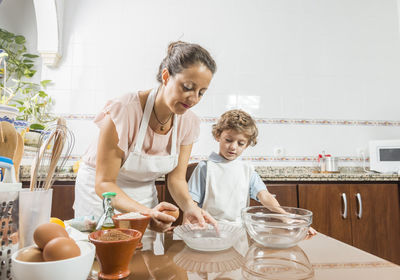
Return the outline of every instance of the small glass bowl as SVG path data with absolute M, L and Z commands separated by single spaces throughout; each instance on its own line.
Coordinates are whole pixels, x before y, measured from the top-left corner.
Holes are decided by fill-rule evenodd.
M 242 209 L 241 214 L 243 223 L 245 226 L 247 232 L 253 240 L 263 246 L 271 248 L 289 248 L 295 246 L 300 241 L 304 239 L 312 222 L 312 212 L 304 209 L 291 207 L 274 207 L 254 206 Z
M 261 280 L 265 279 L 276 280 L 298 280 L 313 279 L 314 274 L 314 270 L 307 256 L 301 248 L 297 246 L 286 249 L 272 249 L 263 247 L 255 243 L 250 248 L 246 254 L 244 264 L 242 267 L 242 276 L 248 280 Z
M 240 232 L 242 231 L 242 227 L 237 226 L 226 223 L 218 223 L 219 232 L 212 226 L 207 223 L 205 227 L 201 227 L 197 224 L 187 224 L 179 226 L 174 229 L 174 233 L 182 239 L 186 244 L 190 248 L 194 250 L 201 251 L 220 251 L 228 249 L 232 247 L 240 236 Z

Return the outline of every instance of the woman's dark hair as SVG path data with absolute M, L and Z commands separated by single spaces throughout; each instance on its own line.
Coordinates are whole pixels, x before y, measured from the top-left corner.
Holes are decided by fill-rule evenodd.
M 188 43 L 180 41 L 169 43 L 167 55 L 160 64 L 159 69 L 157 76 L 157 81 L 162 82 L 162 71 L 165 67 L 168 70 L 170 75 L 173 76 L 181 72 L 185 69 L 199 63 L 205 66 L 214 74 L 216 70 L 216 64 L 214 60 L 206 49 L 197 44 Z

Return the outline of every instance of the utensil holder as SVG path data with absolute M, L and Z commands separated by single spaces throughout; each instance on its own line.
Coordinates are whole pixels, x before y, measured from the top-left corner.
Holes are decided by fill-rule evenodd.
M 37 226 L 44 223 L 48 223 L 50 220 L 52 201 L 52 197 L 53 189 L 45 190 L 40 190 L 30 191 L 29 189 L 25 189 L 20 192 L 20 202 L 21 202 L 19 211 L 20 217 L 20 248 L 26 247 L 34 244 L 33 237 L 33 233 Z

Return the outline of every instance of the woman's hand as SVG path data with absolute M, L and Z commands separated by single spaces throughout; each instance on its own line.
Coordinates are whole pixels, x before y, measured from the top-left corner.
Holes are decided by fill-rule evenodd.
M 171 225 L 176 219 L 170 215 L 163 213 L 162 212 L 162 211 L 167 210 L 174 211 L 178 210 L 178 208 L 172 204 L 171 204 L 167 202 L 161 202 L 156 206 L 148 211 L 142 213 L 150 215 L 151 218 L 150 223 L 150 228 L 153 230 L 160 232 L 164 232 L 170 229 Z
M 183 224 L 192 223 L 190 224 L 197 223 L 201 226 L 204 227 L 206 223 L 213 225 L 218 230 L 218 226 L 216 221 L 209 213 L 204 210 L 200 208 L 194 203 L 184 212 L 183 220 Z

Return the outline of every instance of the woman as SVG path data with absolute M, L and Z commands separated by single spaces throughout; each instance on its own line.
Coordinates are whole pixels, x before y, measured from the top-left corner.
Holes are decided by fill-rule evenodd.
M 102 112 L 97 115 L 94 121 L 100 128 L 98 140 L 89 148 L 84 157 L 76 179 L 74 208 L 76 217 L 88 215 L 100 216 L 103 212 L 101 194 L 105 192 L 117 192 L 113 204 L 114 208 L 121 212 L 137 212 L 146 213 L 151 216 L 151 226 L 154 230 L 162 232 L 168 229 L 175 218 L 160 212 L 164 210 L 176 210 L 175 206 L 166 202 L 158 203 L 155 181 L 160 176 L 168 174 L 168 184 L 170 193 L 184 213 L 184 218 L 190 222 L 209 223 L 216 224 L 215 220 L 206 212 L 200 209 L 191 199 L 185 178 L 186 170 L 193 143 L 198 138 L 200 121 L 189 109 L 198 103 L 208 87 L 216 68 L 215 62 L 207 51 L 199 45 L 179 41 L 169 44 L 167 55 L 160 64 L 157 76 L 160 87 L 127 95 L 108 102 Z

